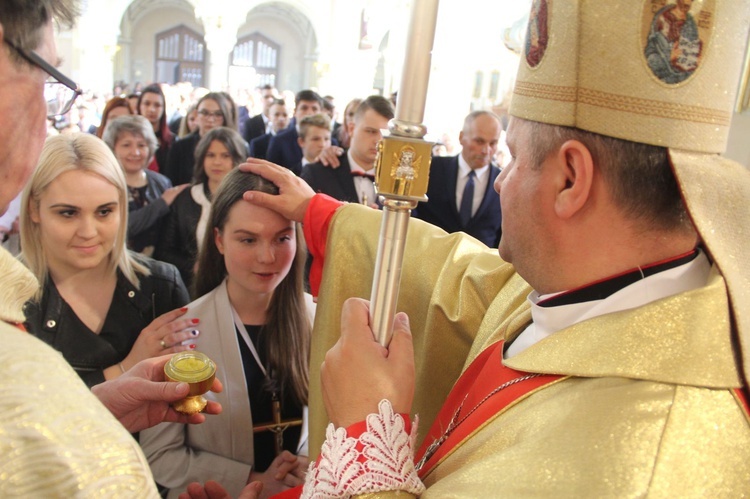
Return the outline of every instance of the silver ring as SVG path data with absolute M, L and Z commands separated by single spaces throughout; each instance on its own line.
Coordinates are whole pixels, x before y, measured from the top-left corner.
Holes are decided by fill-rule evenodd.
M 165 348 L 166 350 L 167 346 L 166 342 L 162 339 L 160 342 L 160 344 L 164 350 Z

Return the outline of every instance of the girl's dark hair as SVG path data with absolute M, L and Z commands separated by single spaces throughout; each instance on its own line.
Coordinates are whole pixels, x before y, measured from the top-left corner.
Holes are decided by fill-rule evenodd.
M 150 84 L 143 89 L 138 97 L 137 106 L 137 113 L 141 115 L 141 103 L 145 94 L 150 93 L 160 96 L 163 106 L 163 110 L 159 120 L 158 130 L 154 130 L 159 142 L 160 146 L 170 146 L 173 139 L 173 136 L 168 126 L 166 114 L 167 113 L 166 104 L 166 99 L 160 84 Z
M 281 400 L 287 393 L 300 404 L 306 405 L 308 399 L 309 377 L 308 368 L 311 332 L 312 326 L 307 315 L 303 286 L 303 275 L 306 256 L 306 251 L 300 224 L 295 224 L 296 244 L 296 255 L 288 274 L 274 291 L 267 314 L 267 322 L 264 327 L 270 371 L 281 391 Z M 200 245 L 197 270 L 193 284 L 194 296 L 201 296 L 213 290 L 223 282 L 227 274 L 224 258 L 215 244 L 214 230 L 223 231 L 231 209 L 237 202 L 245 202 L 242 198 L 245 191 L 258 191 L 276 195 L 279 189 L 271 182 L 255 174 L 233 169 L 224 179 L 214 196 L 204 238 Z
M 204 167 L 204 163 L 206 155 L 210 146 L 213 141 L 218 141 L 226 147 L 232 158 L 233 167 L 236 167 L 247 158 L 247 152 L 245 142 L 238 132 L 226 127 L 219 127 L 211 130 L 203 136 L 196 147 L 195 154 L 195 162 L 193 179 L 195 184 L 206 183 L 208 180 Z

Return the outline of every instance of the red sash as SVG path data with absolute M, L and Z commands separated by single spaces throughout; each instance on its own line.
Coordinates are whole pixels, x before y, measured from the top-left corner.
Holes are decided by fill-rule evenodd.
M 27 331 L 24 324 L 19 322 L 15 322 L 3 321 L 3 322 L 19 329 L 24 332 L 28 332 Z
M 502 363 L 503 342 L 499 341 L 482 352 L 456 382 L 415 457 L 416 463 L 423 457 L 428 447 L 436 440 L 442 437 L 456 413 L 457 409 L 462 406 L 457 419 L 461 422 L 427 461 L 419 471 L 419 475 L 422 480 L 441 462 L 455 450 L 469 437 L 479 430 L 501 412 L 540 389 L 567 377 L 558 375 L 540 375 L 511 384 L 491 395 L 497 388 L 511 381 L 525 377 L 529 374 L 509 368 Z M 739 404 L 746 414 L 750 414 L 750 405 L 742 389 L 735 389 L 734 392 Z M 289 499 L 301 497 L 302 485 L 272 497 L 280 499 Z M 461 421 L 473 408 L 474 410 L 465 420 Z
M 747 394 L 744 388 L 737 388 L 733 390 L 736 399 L 746 418 L 750 423 L 750 402 L 748 398 Z
M 430 445 L 436 440 L 441 438 L 460 407 L 457 420 L 461 421 L 419 471 L 420 478 L 424 479 L 434 467 L 450 454 L 467 438 L 480 429 L 502 411 L 537 390 L 565 377 L 557 375 L 536 375 L 536 377 L 524 379 L 529 373 L 514 370 L 502 364 L 503 341 L 499 341 L 482 352 L 462 375 L 455 384 L 415 457 L 417 462 L 422 458 Z M 492 394 L 497 388 L 515 380 L 520 380 Z

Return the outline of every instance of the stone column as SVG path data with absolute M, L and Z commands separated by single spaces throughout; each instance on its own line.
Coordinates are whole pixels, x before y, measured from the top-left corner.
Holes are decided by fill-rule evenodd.
M 226 2 L 221 3 L 205 1 L 195 7 L 196 18 L 203 20 L 204 30 L 204 37 L 208 54 L 209 67 L 208 71 L 207 86 L 211 91 L 221 91 L 226 89 L 228 81 L 229 58 L 237 41 L 237 30 L 245 19 L 244 13 L 238 11 Z
M 113 59 L 119 48 L 117 42 L 119 34 L 119 19 L 113 20 L 112 16 L 108 15 L 105 2 L 89 2 L 88 9 L 79 22 L 73 45 L 80 55 L 80 66 L 81 71 L 79 79 L 84 89 L 100 93 L 106 93 L 111 92 L 113 84 Z

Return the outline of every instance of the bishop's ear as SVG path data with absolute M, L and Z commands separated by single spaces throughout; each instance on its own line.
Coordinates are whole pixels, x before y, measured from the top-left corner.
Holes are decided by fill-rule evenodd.
M 560 188 L 557 194 L 555 205 L 555 212 L 562 218 L 570 218 L 580 211 L 590 199 L 594 177 L 594 162 L 590 151 L 584 144 L 576 140 L 569 140 L 562 144 L 558 152 L 558 160 L 560 180 Z

